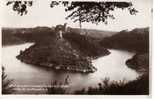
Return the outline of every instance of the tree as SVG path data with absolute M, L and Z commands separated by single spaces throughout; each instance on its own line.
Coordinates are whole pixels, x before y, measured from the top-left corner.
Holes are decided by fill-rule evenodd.
M 6 68 L 2 67 L 2 94 L 10 94 L 14 92 L 14 88 L 11 86 L 9 85 L 11 85 L 13 80 L 8 79 L 7 75 L 5 73 L 5 69 Z
M 48 91 L 45 93 L 50 94 L 68 94 L 68 90 L 67 92 L 68 88 L 69 82 L 69 77 L 67 74 L 67 77 L 66 77 L 64 82 L 60 82 L 55 80 L 56 81 L 51 81 L 50 87 L 48 87 L 44 88 Z
M 15 11 L 22 16 L 23 14 L 27 14 L 27 7 L 31 7 L 33 3 L 33 1 L 22 1 L 18 0 L 20 1 L 9 1 L 5 4 L 8 6 L 8 5 L 12 5 L 12 10 Z
M 109 23 L 107 21 L 108 18 L 115 19 L 114 15 L 110 12 L 112 12 L 116 9 L 128 9 L 129 13 L 132 15 L 136 14 L 138 11 L 134 8 L 132 3 L 130 2 L 97 2 L 93 2 L 95 1 L 90 2 L 86 1 L 87 2 L 77 1 L 70 1 L 72 2 L 66 1 L 51 1 L 50 7 L 52 8 L 58 5 L 62 4 L 65 8 L 66 13 L 68 11 L 72 12 L 66 17 L 66 19 L 70 19 L 69 18 L 74 21 L 74 22 L 79 21 L 81 27 L 81 23 L 86 22 L 91 22 L 97 24 L 100 22 L 104 22 L 105 24 Z M 33 3 L 33 1 L 10 1 L 5 5 L 12 5 L 12 8 L 13 10 L 18 12 L 18 14 L 22 15 L 27 13 L 27 6 L 31 7 Z

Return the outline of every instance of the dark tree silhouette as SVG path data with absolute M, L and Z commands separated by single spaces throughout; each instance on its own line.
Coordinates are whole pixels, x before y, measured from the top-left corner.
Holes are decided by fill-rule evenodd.
M 83 22 L 90 22 L 98 24 L 100 22 L 105 22 L 105 24 L 107 24 L 107 20 L 108 18 L 115 19 L 114 15 L 111 12 L 118 8 L 123 10 L 124 9 L 128 9 L 131 15 L 133 15 L 137 13 L 138 11 L 134 8 L 133 7 L 132 3 L 130 2 L 87 2 L 89 1 L 85 2 L 73 1 L 74 2 L 62 1 L 52 1 L 51 3 L 51 7 L 55 7 L 53 6 L 61 4 L 65 6 L 65 11 L 71 11 L 71 15 L 70 13 L 66 18 L 68 19 L 69 18 L 73 20 L 74 20 L 74 22 L 78 21 Z
M 20 1 L 9 1 L 5 4 L 8 6 L 8 5 L 12 5 L 13 12 L 14 11 L 15 11 L 22 16 L 23 14 L 27 14 L 27 7 L 31 7 L 33 3 L 33 1 L 22 1 L 18 0 Z
M 62 4 L 65 8 L 66 13 L 68 11 L 72 12 L 66 18 L 66 19 L 70 18 L 71 19 L 75 21 L 73 22 L 79 21 L 80 23 L 85 22 L 91 22 L 97 24 L 100 22 L 105 22 L 103 23 L 107 24 L 107 20 L 108 18 L 115 19 L 114 15 L 111 12 L 115 10 L 116 9 L 128 9 L 128 10 L 132 16 L 138 12 L 133 6 L 131 2 L 91 2 L 71 1 L 72 2 L 66 1 L 51 1 L 50 7 L 53 8 L 55 6 Z M 22 1 L 18 0 L 20 1 L 10 1 L 5 5 L 11 5 L 12 3 L 12 8 L 13 10 L 18 12 L 18 14 L 22 15 L 27 13 L 27 6 L 32 6 L 33 2 L 34 1 Z
M 130 81 L 126 83 L 125 81 L 115 81 L 109 82 L 109 79 L 108 78 L 104 80 L 102 81 L 104 82 L 99 83 L 97 87 L 90 87 L 87 89 L 78 90 L 73 93 L 78 94 L 83 94 L 87 95 L 86 94 L 90 95 L 94 94 L 93 95 L 105 94 L 103 95 L 149 95 L 149 75 L 150 74 L 146 73 L 141 76 L 139 76 L 136 80 Z
M 11 86 L 9 85 L 11 85 L 13 80 L 8 79 L 7 75 L 5 73 L 5 69 L 6 68 L 2 67 L 2 94 L 10 94 L 14 92 L 14 88 Z
M 68 89 L 69 91 L 68 87 L 64 87 L 69 85 L 69 78 L 68 74 L 66 78 L 65 78 L 64 82 L 60 82 L 56 80 L 55 81 L 51 81 L 50 87 L 48 87 L 44 88 L 48 91 L 45 93 L 50 94 L 69 94 L 68 91 L 69 93 Z

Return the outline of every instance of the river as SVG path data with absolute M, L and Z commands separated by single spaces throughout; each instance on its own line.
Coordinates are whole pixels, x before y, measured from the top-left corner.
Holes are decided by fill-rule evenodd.
M 93 73 L 85 74 L 68 72 L 60 71 L 56 71 L 51 69 L 45 68 L 43 68 L 29 64 L 24 63 L 17 59 L 16 58 L 17 55 L 19 54 L 20 50 L 24 50 L 30 46 L 34 44 L 32 43 L 28 43 L 24 44 L 8 46 L 3 46 L 2 51 L 2 64 L 5 68 L 5 71 L 9 78 L 15 80 L 12 82 L 16 85 L 23 86 L 21 85 L 42 86 L 49 84 L 51 81 L 52 80 L 62 81 L 67 77 L 65 76 L 69 75 L 69 83 L 70 81 L 69 87 L 71 91 L 76 90 L 83 89 L 81 88 L 86 88 L 89 86 L 95 87 L 100 81 L 101 83 L 103 79 L 108 78 L 111 80 L 120 81 L 118 80 L 123 80 L 128 81 L 136 79 L 137 76 L 138 78 L 138 73 L 131 69 L 126 66 L 125 61 L 130 58 L 134 55 L 134 53 L 125 51 L 117 50 L 108 50 L 112 53 L 111 54 L 107 56 L 101 57 L 92 61 L 92 63 L 97 69 L 97 71 Z M 17 91 L 17 93 L 27 93 L 24 91 Z M 34 93 L 38 93 L 35 91 L 31 92 Z M 30 91 L 26 92 L 29 93 L 29 92 Z

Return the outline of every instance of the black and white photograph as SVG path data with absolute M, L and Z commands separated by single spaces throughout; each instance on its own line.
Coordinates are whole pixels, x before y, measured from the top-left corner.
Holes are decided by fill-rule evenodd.
M 41 0 L 0 0 L 1 14 L 1 24 L 2 42 L 1 67 L 2 71 L 1 80 L 2 95 L 144 95 L 149 96 L 151 93 L 151 68 L 150 64 L 151 50 L 152 22 L 153 6 L 152 4 L 153 0 L 128 0 L 114 1 L 110 0 L 82 1 L 63 1 Z

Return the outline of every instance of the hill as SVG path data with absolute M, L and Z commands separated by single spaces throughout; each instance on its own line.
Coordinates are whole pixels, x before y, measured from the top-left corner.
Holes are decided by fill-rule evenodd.
M 43 27 L 43 26 L 41 27 L 37 26 L 39 27 L 29 28 L 8 28 L 6 27 L 2 28 L 2 43 L 3 45 L 8 44 L 18 44 L 18 42 L 21 43 L 21 41 L 30 42 L 39 42 L 41 41 L 43 37 L 47 37 L 47 38 L 52 35 L 56 35 L 51 33 L 54 33 L 54 27 L 50 28 L 52 27 Z M 82 29 L 83 35 L 86 35 L 87 33 L 87 36 L 93 38 L 94 40 L 98 40 L 98 41 L 106 37 L 111 36 L 117 33 L 117 32 L 104 31 L 98 30 L 86 29 Z M 71 33 L 76 34 L 80 34 L 80 29 L 78 28 L 68 28 L 70 34 Z
M 6 29 L 2 29 L 2 45 L 7 45 L 20 44 L 25 42 L 25 41 L 19 38 L 14 35 L 12 30 Z
M 85 35 L 86 34 L 91 37 L 94 38 L 98 39 L 102 39 L 106 37 L 113 36 L 111 35 L 117 34 L 117 32 L 111 31 L 95 30 L 96 29 L 83 29 L 75 28 L 71 28 L 70 30 L 71 32 L 79 34 L 81 32 Z
M 148 52 L 149 50 L 149 28 L 137 28 L 135 29 L 134 29 L 130 31 L 125 31 L 127 30 L 121 31 L 117 34 L 113 35 L 114 36 L 104 38 L 100 43 L 101 43 L 101 45 L 107 48 L 119 49 L 132 51 L 144 53 L 142 52 Z
M 21 51 L 19 55 L 16 57 L 19 59 L 23 62 L 36 65 L 52 68 L 58 70 L 64 70 L 77 72 L 81 72 L 86 73 L 93 72 L 97 69 L 91 65 L 91 59 L 101 56 L 108 55 L 109 53 L 109 51 L 98 44 L 100 43 L 96 41 L 92 38 L 88 37 L 87 36 L 73 33 L 67 33 L 63 35 L 64 38 L 62 39 L 58 38 L 55 32 L 53 32 L 50 30 L 44 34 L 45 31 L 39 31 L 40 33 L 38 34 L 42 34 L 46 35 L 41 37 L 42 38 L 35 38 L 35 44 L 29 48 L 24 51 Z
M 9 43 L 9 41 L 5 41 L 5 40 L 9 40 L 9 37 L 13 37 L 12 36 L 26 42 L 40 42 L 42 39 L 43 38 L 53 35 L 56 35 L 51 33 L 53 33 L 53 30 L 51 28 L 47 27 L 36 27 L 34 28 L 2 28 L 2 34 L 3 38 L 2 36 L 2 42 L 4 39 L 4 44 L 7 43 Z M 14 44 L 14 41 L 13 42 Z

